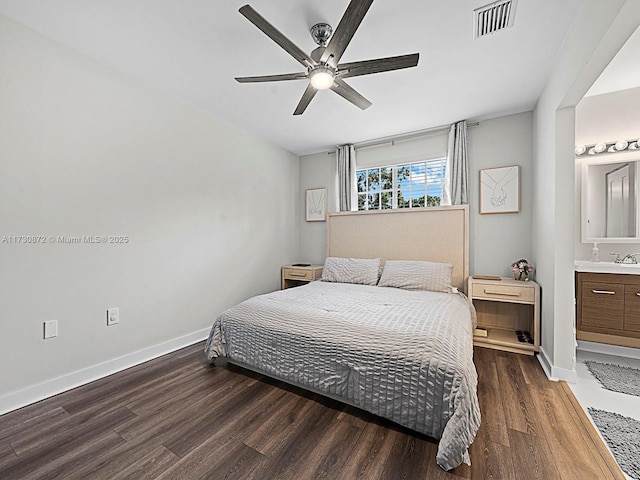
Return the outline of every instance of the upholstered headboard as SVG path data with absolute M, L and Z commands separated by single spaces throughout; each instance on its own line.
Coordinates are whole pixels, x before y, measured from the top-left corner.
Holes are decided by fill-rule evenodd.
M 469 222 L 468 205 L 459 206 L 355 212 L 330 213 L 328 219 L 327 242 L 327 256 L 359 258 L 379 258 L 383 260 L 422 260 L 453 264 L 452 284 L 465 292 L 469 269 Z

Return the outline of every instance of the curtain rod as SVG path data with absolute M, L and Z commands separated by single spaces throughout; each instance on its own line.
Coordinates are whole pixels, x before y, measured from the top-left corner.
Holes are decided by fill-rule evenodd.
M 391 136 L 385 137 L 353 144 L 354 148 L 357 149 L 366 148 L 381 145 L 387 143 L 393 144 L 397 141 L 402 141 L 423 136 L 430 133 L 434 133 L 439 131 L 448 130 L 452 125 L 441 125 L 443 126 L 432 127 L 427 129 Z M 480 125 L 479 120 L 474 122 L 468 122 L 466 127 L 474 127 Z M 327 154 L 335 154 L 335 151 L 328 151 Z

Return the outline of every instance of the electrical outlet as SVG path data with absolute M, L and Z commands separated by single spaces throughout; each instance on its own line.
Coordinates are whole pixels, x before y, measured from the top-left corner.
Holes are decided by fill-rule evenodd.
M 50 338 L 57 337 L 58 333 L 58 320 L 54 319 L 55 320 L 43 321 L 43 339 L 47 339 Z
M 119 323 L 119 308 L 110 308 L 108 309 L 107 310 L 107 326 L 109 326 L 114 325 Z

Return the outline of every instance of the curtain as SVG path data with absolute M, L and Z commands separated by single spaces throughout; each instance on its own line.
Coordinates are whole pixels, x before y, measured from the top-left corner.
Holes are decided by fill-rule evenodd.
M 356 161 L 355 148 L 351 145 L 338 146 L 336 150 L 337 170 L 336 168 L 337 176 L 338 211 L 350 211 L 357 206 L 357 200 L 355 188 L 355 179 Z
M 452 124 L 449 133 L 447 157 L 447 163 L 445 175 L 445 186 L 443 194 L 442 205 L 457 205 L 468 204 L 468 170 L 469 172 L 467 149 L 467 128 L 466 119 L 465 120 Z

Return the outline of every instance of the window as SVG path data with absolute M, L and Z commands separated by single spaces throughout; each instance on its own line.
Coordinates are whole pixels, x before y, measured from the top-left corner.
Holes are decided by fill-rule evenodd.
M 364 210 L 419 207 L 440 205 L 443 190 L 446 164 L 446 158 L 427 161 L 360 170 L 356 170 L 356 177 L 358 196 L 358 210 Z

